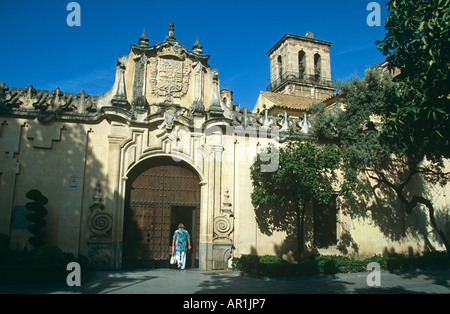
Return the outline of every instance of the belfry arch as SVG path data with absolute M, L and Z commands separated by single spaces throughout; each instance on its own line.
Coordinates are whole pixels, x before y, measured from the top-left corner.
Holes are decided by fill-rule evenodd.
M 192 249 L 188 255 L 187 262 L 187 267 L 199 267 L 200 208 L 201 202 L 201 179 L 196 170 L 185 161 L 174 161 L 171 157 L 161 156 L 143 160 L 133 167 L 128 173 L 125 191 L 123 225 L 122 268 L 159 267 L 169 267 L 170 249 L 171 240 L 173 233 L 180 222 L 184 223 L 191 235 Z

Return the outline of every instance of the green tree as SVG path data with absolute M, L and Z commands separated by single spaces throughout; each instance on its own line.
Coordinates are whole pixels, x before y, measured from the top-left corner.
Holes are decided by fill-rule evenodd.
M 393 148 L 387 143 L 381 141 L 381 122 L 379 115 L 387 102 L 391 90 L 395 88 L 395 84 L 391 79 L 389 74 L 373 68 L 367 68 L 364 79 L 356 78 L 338 83 L 337 103 L 330 111 L 323 102 L 312 106 L 312 125 L 320 141 L 333 143 L 339 146 L 343 159 L 342 169 L 344 173 L 344 182 L 340 193 L 345 197 L 352 197 L 353 193 L 365 192 L 365 186 L 358 178 L 358 173 L 362 170 L 378 171 L 391 163 Z
M 386 20 L 385 28 L 386 32 L 385 38 L 376 42 L 377 47 L 387 58 L 389 68 L 400 73 L 393 78 L 397 85 L 393 94 L 383 110 L 383 117 L 386 139 L 393 143 L 408 156 L 412 163 L 419 163 L 426 159 L 434 164 L 435 171 L 442 167 L 442 158 L 450 158 L 450 148 L 449 144 L 450 134 L 450 79 L 449 75 L 450 65 L 450 0 L 420 0 L 416 1 L 402 0 L 390 0 L 387 5 L 390 12 Z
M 381 177 L 384 182 L 392 187 L 406 206 L 407 212 L 411 212 L 417 204 L 423 204 L 428 208 L 430 222 L 441 237 L 446 249 L 450 251 L 450 246 L 445 233 L 436 222 L 432 200 L 421 195 L 413 195 L 409 200 L 404 194 L 404 187 L 415 175 L 420 174 L 430 184 L 440 183 L 443 187 L 448 181 L 450 175 L 444 168 L 444 158 L 450 158 L 450 76 L 450 0 L 430 0 L 424 1 L 392 0 L 387 3 L 390 12 L 385 25 L 386 33 L 385 38 L 376 42 L 378 47 L 386 56 L 390 68 L 399 70 L 400 74 L 394 77 L 397 86 L 382 112 L 383 124 L 383 139 L 403 155 L 408 166 L 406 179 L 402 185 L 394 185 Z
M 302 260 L 304 253 L 304 225 L 306 212 L 305 207 L 313 201 L 324 204 L 328 202 L 332 194 L 331 180 L 340 163 L 339 148 L 335 145 L 319 145 L 312 141 L 296 139 L 287 141 L 286 145 L 279 149 L 271 148 L 265 153 L 278 154 L 279 166 L 275 172 L 261 172 L 261 165 L 266 163 L 259 153 L 250 170 L 253 187 L 251 198 L 255 209 L 258 225 L 263 232 L 270 235 L 273 231 L 284 231 L 289 234 L 297 234 L 298 252 L 298 258 Z
M 396 141 L 392 141 L 392 128 L 385 128 L 386 110 L 392 100 L 392 94 L 398 89 L 398 84 L 392 81 L 389 74 L 372 68 L 366 70 L 364 79 L 355 78 L 339 84 L 339 97 L 344 106 L 328 110 L 323 103 L 313 107 L 314 116 L 312 123 L 319 138 L 325 141 L 334 141 L 341 148 L 343 159 L 343 169 L 345 180 L 341 191 L 344 196 L 350 197 L 355 191 L 364 192 L 365 186 L 358 175 L 363 172 L 369 177 L 387 186 L 393 190 L 404 205 L 404 209 L 407 214 L 411 214 L 418 203 L 427 206 L 430 222 L 441 239 L 447 250 L 449 250 L 449 244 L 444 232 L 436 221 L 433 204 L 427 195 L 411 189 L 414 181 L 434 184 L 438 182 L 445 185 L 448 175 L 443 170 L 443 164 L 425 161 L 423 155 L 421 159 L 417 159 L 417 154 L 411 156 L 410 151 Z

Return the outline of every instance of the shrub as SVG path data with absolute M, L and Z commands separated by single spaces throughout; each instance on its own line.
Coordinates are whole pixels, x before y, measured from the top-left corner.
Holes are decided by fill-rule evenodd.
M 61 249 L 58 246 L 50 244 L 45 244 L 38 249 L 33 255 L 35 267 L 39 269 L 40 274 L 36 274 L 37 278 L 39 282 L 50 282 L 63 281 L 66 277 L 66 265 L 64 257 L 65 255 Z
M 32 253 L 9 250 L 0 250 L 0 283 L 5 284 L 18 284 L 41 283 L 52 283 L 65 282 L 66 278 L 69 273 L 66 269 L 68 263 L 72 262 L 76 262 L 80 263 L 82 280 L 87 280 L 90 275 L 91 267 L 87 257 L 81 256 L 76 259 L 73 254 L 63 252 L 58 246 L 46 244 L 40 247 L 36 252 Z
M 42 246 L 35 252 L 34 256 L 36 260 L 36 261 L 44 263 L 57 263 L 61 262 L 64 258 L 64 254 L 62 250 L 57 246 L 52 244 L 47 244 Z
M 259 263 L 259 259 L 258 256 L 250 255 L 243 255 L 239 260 L 239 265 L 238 267 L 244 272 L 249 273 L 253 273 L 256 269 Z
M 250 274 L 261 276 L 271 276 L 275 277 L 284 276 L 289 276 L 292 272 L 295 265 L 291 264 L 284 260 L 280 257 L 267 255 L 259 257 L 254 255 L 243 255 L 239 258 L 233 258 L 233 268 L 244 272 Z
M 280 257 L 267 255 L 259 257 L 254 255 L 243 255 L 239 258 L 233 258 L 233 265 L 234 269 L 258 276 L 283 277 L 301 276 L 310 275 L 346 273 L 367 272 L 367 265 L 372 262 L 377 262 L 382 270 L 398 270 L 429 267 L 446 267 L 450 266 L 450 255 L 446 252 L 435 252 L 431 253 L 426 253 L 422 256 L 412 257 L 402 254 L 392 254 L 385 256 L 376 255 L 372 257 L 361 260 L 353 259 L 346 256 L 316 256 L 293 265 Z
M 316 258 L 319 272 L 321 274 L 334 274 L 343 271 L 339 271 L 342 267 L 344 257 L 334 256 L 320 256 Z
M 278 256 L 264 255 L 266 256 L 262 256 L 259 258 L 259 262 L 265 264 L 281 264 L 285 265 L 289 263 L 288 262 L 282 258 Z
M 416 257 L 414 261 L 415 267 L 420 268 L 435 267 L 450 266 L 450 254 L 446 252 L 428 252 L 426 253 L 425 253 L 421 256 Z
M 298 265 L 293 264 L 296 266 L 296 270 L 293 274 L 293 276 L 309 276 L 321 274 L 316 260 L 314 259 L 310 259 L 312 260 L 301 261 L 303 262 L 296 264 Z
M 29 202 L 24 206 L 29 210 L 33 212 L 29 214 L 26 217 L 32 224 L 27 227 L 28 231 L 34 235 L 28 241 L 36 250 L 43 245 L 46 234 L 41 229 L 46 226 L 46 221 L 44 218 L 48 212 L 44 206 L 48 203 L 48 199 L 37 190 L 33 189 L 26 193 L 26 197 L 35 202 Z
M 386 268 L 389 270 L 398 270 L 409 269 L 413 268 L 414 263 L 413 262 L 413 258 L 411 258 L 407 255 L 403 254 L 391 254 L 386 257 Z
M 9 248 L 9 236 L 5 234 L 1 233 L 0 234 L 0 250 L 4 250 Z

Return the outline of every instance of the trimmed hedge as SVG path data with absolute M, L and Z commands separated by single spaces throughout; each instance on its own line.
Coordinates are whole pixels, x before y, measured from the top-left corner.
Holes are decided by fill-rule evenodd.
M 418 256 L 412 257 L 402 254 L 395 254 L 384 256 L 376 255 L 370 258 L 362 260 L 353 259 L 346 256 L 316 256 L 295 264 L 290 263 L 277 256 L 267 256 L 243 255 L 239 258 L 233 258 L 233 268 L 248 274 L 259 276 L 278 277 L 293 277 L 317 275 L 326 275 L 342 273 L 347 273 L 366 272 L 368 263 L 375 262 L 380 265 L 381 270 L 399 270 L 419 268 L 444 267 L 450 266 L 450 255 L 446 252 L 433 252 Z

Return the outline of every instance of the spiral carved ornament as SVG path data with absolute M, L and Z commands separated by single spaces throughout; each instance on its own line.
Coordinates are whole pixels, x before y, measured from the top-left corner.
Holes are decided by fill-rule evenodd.
M 229 217 L 221 216 L 220 217 L 216 217 L 214 221 L 214 230 L 215 234 L 219 237 L 228 237 L 229 235 L 233 230 L 233 224 Z

